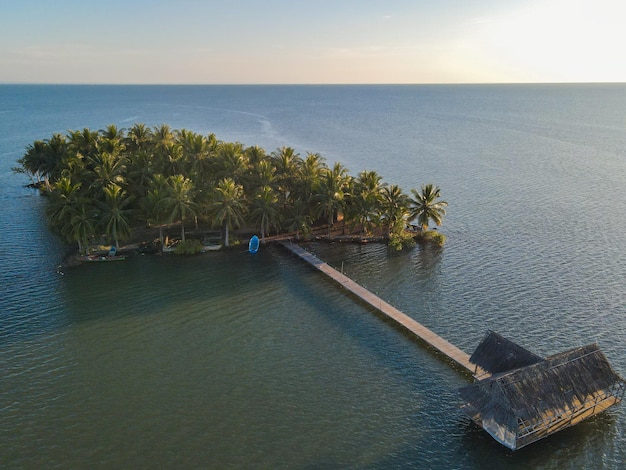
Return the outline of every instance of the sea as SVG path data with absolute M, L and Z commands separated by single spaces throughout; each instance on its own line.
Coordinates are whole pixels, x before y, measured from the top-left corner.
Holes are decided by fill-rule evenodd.
M 174 86 L 0 85 L 0 468 L 423 469 L 617 469 L 626 466 L 626 408 L 624 404 L 516 452 L 505 449 L 463 415 L 457 390 L 469 383 L 468 375 L 380 316 L 279 246 L 264 246 L 253 256 L 242 248 L 190 257 L 136 255 L 123 262 L 59 268 L 68 248 L 48 231 L 44 215 L 47 199 L 26 186 L 28 179 L 11 171 L 30 143 L 70 129 L 168 125 L 272 150 L 285 146 L 322 155 L 330 166 L 339 161 L 354 175 L 369 169 L 408 192 L 430 182 L 439 186 L 449 209 L 439 230 L 448 238 L 442 249 L 422 245 L 396 253 L 383 244 L 308 243 L 307 248 L 416 320 L 470 354 L 490 329 L 543 356 L 596 342 L 619 374 L 626 373 L 626 84 L 548 84 L 542 85 Z

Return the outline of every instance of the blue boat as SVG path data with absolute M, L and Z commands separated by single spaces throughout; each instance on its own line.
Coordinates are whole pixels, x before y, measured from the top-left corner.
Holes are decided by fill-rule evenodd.
M 255 253 L 258 251 L 259 247 L 259 240 L 258 236 L 255 235 L 250 238 L 249 245 L 249 252 L 251 253 Z

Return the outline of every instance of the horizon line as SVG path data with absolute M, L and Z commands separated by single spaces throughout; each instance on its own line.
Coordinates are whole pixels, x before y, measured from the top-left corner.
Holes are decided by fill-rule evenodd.
M 292 83 L 288 82 L 256 83 L 252 82 L 240 83 L 206 83 L 200 82 L 178 83 L 165 82 L 159 83 L 119 82 L 13 82 L 9 81 L 5 82 L 0 81 L 0 86 L 7 85 L 40 86 L 439 86 L 461 85 L 466 86 L 476 85 L 480 86 L 491 85 L 595 85 L 626 84 L 626 81 L 555 81 L 497 82 L 388 82 L 322 83 Z

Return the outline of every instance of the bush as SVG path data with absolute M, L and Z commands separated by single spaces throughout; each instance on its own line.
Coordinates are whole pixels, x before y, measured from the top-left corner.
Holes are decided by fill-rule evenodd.
M 202 243 L 198 240 L 185 240 L 187 241 L 182 241 L 175 247 L 174 253 L 178 255 L 188 255 L 200 253 L 202 252 Z
M 429 230 L 424 232 L 420 235 L 420 239 L 426 242 L 430 242 L 439 246 L 443 246 L 446 239 L 445 235 L 441 233 L 436 230 Z
M 414 237 L 413 233 L 407 231 L 400 227 L 401 228 L 394 228 L 389 236 L 388 246 L 398 251 L 402 250 L 404 248 L 409 248 L 415 245 Z

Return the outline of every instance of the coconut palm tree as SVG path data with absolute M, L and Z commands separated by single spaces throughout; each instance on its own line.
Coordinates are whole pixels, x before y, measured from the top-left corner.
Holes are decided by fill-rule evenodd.
M 410 209 L 409 220 L 416 220 L 423 230 L 427 230 L 431 220 L 437 225 L 441 225 L 443 217 L 446 213 L 445 208 L 449 203 L 439 200 L 441 196 L 439 187 L 432 184 L 427 184 L 421 186 L 421 192 L 418 193 L 415 189 L 410 189 L 414 197 L 409 199 Z
M 262 242 L 265 242 L 265 234 L 268 233 L 270 228 L 274 227 L 278 228 L 280 221 L 281 214 L 278 205 L 278 196 L 272 188 L 268 186 L 263 186 L 252 200 L 249 219 L 252 223 L 259 224 L 260 228 Z
M 245 212 L 243 187 L 235 182 L 233 178 L 225 178 L 219 181 L 212 192 L 210 203 L 208 205 L 209 216 L 213 218 L 213 224 L 222 228 L 222 237 L 224 241 L 224 246 L 229 247 L 229 232 L 230 228 L 239 227 L 244 221 L 243 216 Z
M 296 178 L 297 181 L 294 190 L 294 199 L 304 200 L 308 204 L 311 200 L 314 194 L 314 190 L 319 184 L 320 178 L 323 171 L 327 170 L 327 168 L 323 157 L 317 153 L 308 153 L 306 158 L 302 164 Z
M 129 152 L 134 152 L 148 150 L 151 145 L 152 135 L 152 131 L 144 124 L 140 123 L 136 123 L 129 129 L 124 141 L 124 143 Z
M 306 234 L 310 232 L 312 222 L 311 217 L 308 211 L 309 209 L 305 201 L 297 199 L 292 205 L 287 208 L 285 223 L 285 227 L 289 230 L 296 232 L 296 240 L 300 239 L 301 234 Z
M 98 150 L 98 144 L 100 136 L 98 132 L 91 131 L 90 129 L 85 128 L 81 131 L 75 130 L 69 132 L 69 143 L 68 143 L 70 152 L 74 153 L 78 153 L 87 158 L 96 154 Z
M 327 218 L 328 226 L 328 237 L 331 238 L 332 229 L 335 219 L 336 214 L 343 210 L 345 206 L 346 193 L 350 180 L 347 169 L 339 163 L 335 163 L 334 167 L 330 170 L 324 171 L 321 176 L 317 191 L 314 197 L 317 207 L 317 215 Z
M 244 152 L 243 147 L 240 143 L 224 142 L 220 142 L 217 147 L 214 172 L 216 179 L 232 178 L 238 186 L 243 184 L 247 172 L 248 166 L 247 156 Z
M 87 248 L 89 243 L 89 239 L 95 235 L 97 223 L 97 212 L 94 208 L 87 204 L 82 204 L 75 208 L 74 213 L 70 220 L 70 225 L 68 226 L 67 233 L 68 238 L 78 243 L 78 249 L 80 254 L 87 254 Z
M 81 192 L 81 183 L 73 183 L 69 177 L 61 177 L 53 186 L 50 193 L 49 204 L 46 210 L 48 219 L 51 229 L 62 237 L 65 242 L 78 242 L 78 250 L 82 253 L 90 236 L 95 235 L 95 225 L 96 211 L 91 205 L 91 201 L 84 197 Z
M 401 224 L 404 228 L 405 220 L 405 216 L 408 215 L 409 198 L 401 189 L 398 185 L 390 185 L 382 188 L 381 195 L 381 219 L 387 226 L 390 234 L 396 226 L 396 224 Z
M 414 245 L 414 234 L 406 230 L 406 223 L 409 212 L 409 198 L 397 184 L 383 187 L 381 194 L 381 217 L 382 223 L 386 225 L 389 244 L 390 247 L 400 250 L 405 247 Z
M 139 151 L 128 155 L 126 167 L 127 186 L 131 194 L 138 200 L 146 195 L 153 181 L 153 177 L 158 174 L 155 168 L 155 164 L 153 154 L 146 151 Z
M 349 220 L 352 227 L 358 224 L 360 239 L 366 234 L 371 232 L 372 228 L 378 225 L 380 216 L 380 192 L 369 190 L 360 179 L 356 179 L 347 200 L 345 218 Z
M 14 171 L 26 173 L 30 178 L 33 184 L 39 186 L 43 183 L 44 187 L 49 191 L 52 189 L 52 185 L 61 174 L 65 163 L 69 154 L 67 140 L 62 134 L 54 133 L 51 139 L 43 141 L 38 140 L 27 146 L 26 154 L 17 161 L 23 169 L 15 168 Z
M 254 168 L 258 164 L 267 159 L 267 156 L 264 149 L 258 146 L 252 146 L 245 149 L 245 153 L 250 166 Z
M 51 181 L 55 181 L 59 177 L 60 177 L 64 170 L 68 168 L 68 162 L 71 158 L 72 154 L 69 150 L 67 138 L 59 133 L 55 133 L 50 139 L 46 141 L 47 146 L 46 151 L 46 159 L 43 169 L 48 175 Z
M 271 153 L 271 159 L 273 164 L 276 169 L 276 181 L 278 193 L 280 194 L 280 202 L 283 207 L 286 206 L 289 201 L 293 200 L 294 194 L 294 189 L 296 182 L 296 178 L 302 167 L 303 161 L 293 148 L 289 147 L 283 147 Z
M 208 185 L 211 176 L 211 149 L 207 140 L 203 135 L 187 131 L 181 131 L 178 137 L 178 142 L 182 148 L 184 172 L 194 181 L 194 185 L 196 189 L 201 190 Z
M 27 174 L 31 180 L 32 186 L 40 186 L 43 182 L 49 190 L 50 188 L 49 179 L 49 175 L 45 174 L 46 144 L 43 140 L 37 140 L 30 144 L 26 148 L 26 153 L 16 162 L 21 166 L 13 168 L 13 172 Z
M 276 170 L 269 159 L 265 159 L 255 164 L 254 166 L 250 165 L 249 173 L 245 179 L 244 184 L 244 188 L 247 194 L 256 194 L 264 187 L 276 188 L 276 179 L 275 172 Z
M 168 212 L 166 207 L 168 194 L 166 184 L 154 184 L 147 192 L 145 196 L 141 200 L 140 205 L 140 218 L 145 221 L 150 225 L 157 225 L 159 228 L 159 239 L 163 247 L 163 226 L 168 220 Z
M 98 143 L 100 150 L 106 152 L 113 154 L 120 154 L 125 150 L 124 137 L 124 129 L 118 129 L 116 125 L 111 124 L 99 132 L 100 136 Z
M 112 184 L 119 186 L 125 185 L 126 163 L 126 158 L 118 154 L 114 154 L 106 152 L 99 152 L 88 159 L 88 167 L 92 168 L 93 172 L 91 176 L 92 180 L 88 189 L 97 199 L 103 190 Z
M 154 127 L 152 133 L 151 137 L 152 143 L 156 152 L 162 151 L 164 149 L 169 145 L 173 144 L 176 140 L 175 135 L 169 125 L 163 123 L 162 125 Z
M 185 242 L 185 219 L 190 216 L 195 218 L 196 214 L 196 205 L 193 200 L 193 184 L 190 179 L 179 174 L 167 178 L 167 194 L 162 203 L 169 213 L 168 218 L 169 224 L 179 219 L 181 223 L 181 240 Z
M 100 204 L 102 210 L 100 224 L 109 238 L 113 240 L 116 248 L 119 248 L 119 241 L 130 236 L 131 232 L 130 222 L 132 214 L 132 210 L 128 208 L 131 200 L 120 186 L 111 182 L 104 188 L 105 202 Z
M 354 182 L 347 207 L 348 216 L 352 221 L 360 226 L 360 237 L 362 238 L 366 232 L 370 232 L 372 228 L 378 224 L 380 215 L 381 191 L 384 186 L 381 176 L 374 171 L 362 171 Z
M 170 144 L 165 145 L 165 147 L 155 154 L 156 160 L 154 167 L 156 171 L 168 177 L 180 174 L 184 171 L 184 154 L 182 146 L 178 143 L 175 142 Z

